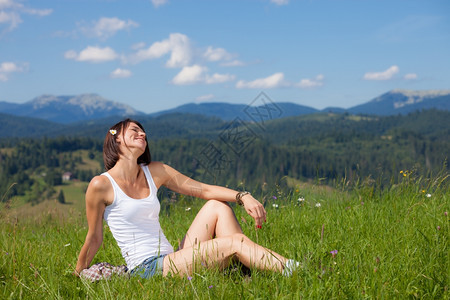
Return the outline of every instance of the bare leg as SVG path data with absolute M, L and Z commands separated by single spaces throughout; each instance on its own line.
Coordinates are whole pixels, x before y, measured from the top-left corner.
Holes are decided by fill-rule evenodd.
M 194 247 L 198 243 L 221 237 L 230 236 L 237 233 L 242 233 L 242 230 L 231 207 L 225 202 L 213 200 L 208 200 L 198 213 L 180 244 L 179 249 L 182 249 L 186 247 Z
M 163 275 L 165 276 L 171 273 L 181 275 L 193 273 L 196 264 L 211 267 L 217 266 L 221 269 L 227 266 L 231 259 L 235 257 L 246 266 L 252 268 L 282 272 L 287 259 L 280 255 L 255 243 L 243 234 L 236 233 L 231 235 L 201 242 L 193 246 L 184 248 L 168 255 L 164 258 Z

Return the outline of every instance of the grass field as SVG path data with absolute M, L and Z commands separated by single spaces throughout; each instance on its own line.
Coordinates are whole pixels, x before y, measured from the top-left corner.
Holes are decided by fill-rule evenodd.
M 75 298 L 96 299 L 339 299 L 401 299 L 410 298 L 433 299 L 449 299 L 449 210 L 450 212 L 448 175 L 442 174 L 427 178 L 405 171 L 387 188 L 378 191 L 368 181 L 349 188 L 344 184 L 339 188 L 322 188 L 312 185 L 298 186 L 290 190 L 280 190 L 273 186 L 273 194 L 266 195 L 268 220 L 261 230 L 255 231 L 251 218 L 239 207 L 234 208 L 245 233 L 253 240 L 286 256 L 302 262 L 302 268 L 288 278 L 272 273 L 253 270 L 249 276 L 232 267 L 225 271 L 200 269 L 191 277 L 155 277 L 150 280 L 119 277 L 96 283 L 85 282 L 71 275 L 87 231 L 82 196 L 84 186 L 63 186 L 68 204 L 63 205 L 54 201 L 47 201 L 33 207 L 21 206 L 8 209 L 2 208 L 0 234 L 0 299 L 71 299 Z M 162 210 L 161 223 L 167 237 L 175 247 L 204 201 L 180 197 L 178 201 Z M 105 224 L 105 239 L 93 263 L 106 261 L 118 265 L 124 263 L 116 244 Z

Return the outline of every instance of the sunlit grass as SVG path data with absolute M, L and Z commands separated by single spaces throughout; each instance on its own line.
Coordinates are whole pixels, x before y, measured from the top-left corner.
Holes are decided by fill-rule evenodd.
M 135 299 L 151 298 L 196 299 L 273 298 L 280 299 L 319 298 L 324 299 L 345 298 L 407 298 L 444 299 L 449 297 L 449 200 L 448 178 L 444 174 L 425 179 L 411 172 L 406 176 L 401 173 L 391 186 L 378 191 L 367 180 L 348 188 L 327 189 L 312 185 L 299 186 L 284 190 L 274 186 L 265 196 L 268 219 L 261 230 L 256 231 L 251 218 L 239 207 L 234 207 L 244 231 L 251 239 L 279 253 L 302 262 L 302 269 L 289 278 L 274 273 L 255 271 L 249 277 L 238 271 L 199 270 L 191 279 L 175 277 L 164 278 L 156 277 L 150 280 L 119 278 L 97 283 L 85 283 L 71 274 L 87 230 L 85 217 L 76 206 L 55 204 L 34 212 L 34 218 L 18 214 L 16 210 L 3 211 L 0 232 L 0 299 L 82 298 Z M 178 201 L 162 211 L 161 223 L 170 241 L 175 247 L 204 201 L 181 197 Z M 118 265 L 124 263 L 119 250 L 106 225 L 104 242 L 93 263 L 105 261 Z M 60 217 L 55 211 L 55 205 L 70 212 Z

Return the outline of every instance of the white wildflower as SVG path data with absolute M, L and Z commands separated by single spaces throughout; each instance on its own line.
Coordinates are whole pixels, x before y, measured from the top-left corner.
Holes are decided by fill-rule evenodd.
M 298 200 L 298 202 L 303 203 L 305 200 L 305 198 L 303 197 L 299 197 Z
M 426 193 L 426 197 L 429 198 L 432 196 L 432 195 L 428 193 L 427 195 Z
M 273 208 L 278 208 L 278 204 L 274 203 L 273 205 L 272 203 Z
M 190 211 L 191 209 L 191 207 L 187 207 L 186 209 L 185 207 L 185 211 Z
M 316 203 L 315 206 L 315 207 L 320 208 L 321 206 L 321 204 L 320 203 Z

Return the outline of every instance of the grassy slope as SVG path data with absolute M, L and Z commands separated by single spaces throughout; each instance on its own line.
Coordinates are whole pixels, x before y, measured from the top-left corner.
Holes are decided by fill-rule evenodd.
M 409 175 L 400 177 L 397 183 L 383 192 L 374 191 L 369 183 L 361 185 L 349 192 L 319 188 L 313 185 L 303 185 L 286 192 L 275 187 L 267 196 L 268 221 L 262 230 L 255 231 L 251 220 L 240 207 L 235 209 L 244 231 L 252 239 L 284 255 L 301 261 L 304 268 L 288 279 L 276 274 L 254 271 L 249 278 L 237 272 L 222 272 L 215 270 L 198 270 L 190 281 L 185 278 L 157 278 L 145 280 L 119 278 L 94 284 L 83 282 L 71 275 L 78 252 L 84 240 L 87 228 L 80 198 L 82 187 L 78 187 L 78 194 L 67 193 L 66 199 L 74 204 L 63 206 L 65 213 L 60 213 L 59 206 L 51 201 L 42 204 L 33 214 L 36 218 L 24 218 L 17 209 L 2 210 L 0 233 L 0 298 L 7 299 L 77 298 L 152 299 L 171 298 L 175 299 L 206 298 L 276 298 L 280 299 L 319 298 L 405 298 L 409 296 L 430 299 L 449 297 L 449 218 L 444 214 L 450 210 L 448 186 L 442 175 L 431 180 Z M 162 212 L 161 223 L 169 240 L 176 245 L 203 201 L 181 198 Z M 106 225 L 103 245 L 93 262 L 107 261 L 114 264 L 123 264 L 123 259 Z M 329 252 L 333 250 L 339 250 L 334 258 Z M 298 201 L 299 196 L 305 198 L 304 204 Z

